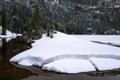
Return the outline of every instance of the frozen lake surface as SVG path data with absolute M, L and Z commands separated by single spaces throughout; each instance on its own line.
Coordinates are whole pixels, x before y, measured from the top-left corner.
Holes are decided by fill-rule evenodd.
M 105 36 L 100 35 L 96 36 L 92 35 L 88 38 L 82 35 L 69 35 L 59 32 L 56 33 L 58 34 L 54 34 L 54 38 L 49 38 L 44 34 L 42 38 L 38 40 L 34 41 L 36 42 L 32 44 L 32 48 L 17 55 L 10 59 L 11 62 L 16 62 L 20 65 L 29 66 L 33 66 L 33 65 L 41 67 L 45 70 L 71 74 L 85 72 L 96 71 L 107 70 L 111 70 L 120 68 L 120 48 L 118 47 L 113 46 L 104 44 L 100 44 L 92 42 L 90 41 L 97 41 L 101 42 L 114 44 L 119 45 L 120 36 L 115 36 L 111 35 Z M 95 37 L 97 38 L 94 38 Z

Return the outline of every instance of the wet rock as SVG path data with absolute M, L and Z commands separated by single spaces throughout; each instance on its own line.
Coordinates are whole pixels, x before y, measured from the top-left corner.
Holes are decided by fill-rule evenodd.
M 31 43 L 35 42 L 26 34 L 22 35 L 24 36 L 19 37 L 19 42 L 24 44 L 31 45 Z
M 120 33 L 120 31 L 115 29 L 109 29 L 103 33 L 106 35 L 119 35 Z
M 24 33 L 23 36 L 19 37 L 20 44 L 21 43 L 29 45 L 32 45 L 30 44 L 35 42 L 32 40 L 36 40 L 41 38 L 42 36 L 41 32 L 37 31 L 39 32 L 32 32 L 34 33 L 27 32 L 29 33 Z

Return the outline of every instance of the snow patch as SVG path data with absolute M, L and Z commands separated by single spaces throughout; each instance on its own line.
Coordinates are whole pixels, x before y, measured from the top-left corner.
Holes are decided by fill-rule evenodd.
M 11 31 L 7 30 L 6 31 L 6 35 L 0 35 L 0 38 L 16 38 L 18 36 L 22 36 L 22 34 L 20 34 L 12 33 Z M 2 34 L 2 26 L 0 26 L 0 34 Z
M 49 71 L 54 71 L 64 73 L 69 73 L 70 74 L 83 72 L 94 71 L 96 71 L 94 67 L 89 61 L 90 60 L 76 59 L 64 59 L 56 61 L 55 61 L 51 63 L 45 65 L 41 68 Z
M 120 60 L 113 59 L 109 58 L 90 58 L 91 61 L 96 65 L 99 70 L 107 70 L 116 69 L 120 68 Z
M 13 33 L 8 30 L 6 30 L 6 35 L 0 35 L 1 38 L 16 38 L 17 35 L 15 34 L 17 33 Z

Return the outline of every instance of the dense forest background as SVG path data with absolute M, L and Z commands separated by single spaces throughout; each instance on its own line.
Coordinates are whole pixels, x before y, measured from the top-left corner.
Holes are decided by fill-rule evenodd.
M 8 29 L 13 32 L 19 33 L 23 33 L 30 32 L 28 33 L 35 32 L 40 32 L 42 33 L 46 31 L 53 31 L 53 29 L 56 30 L 64 32 L 70 34 L 120 34 L 120 0 L 0 0 L 0 22 L 1 22 L 2 14 L 2 10 L 3 6 L 6 12 L 6 18 L 7 16 L 6 23 L 7 29 Z M 2 24 L 2 23 L 0 23 L 1 26 Z

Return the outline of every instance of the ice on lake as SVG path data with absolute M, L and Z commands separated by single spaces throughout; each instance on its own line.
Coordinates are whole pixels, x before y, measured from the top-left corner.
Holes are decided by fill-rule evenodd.
M 99 41 L 103 42 L 103 41 L 111 43 L 114 43 L 119 45 L 120 42 L 117 40 L 120 40 L 120 37 L 118 36 L 109 36 L 111 35 L 105 36 L 103 35 L 97 36 L 94 39 L 95 35 L 93 37 L 92 35 L 88 38 L 84 37 L 86 36 L 78 35 L 69 35 L 59 32 L 56 33 L 58 34 L 54 34 L 54 38 L 47 38 L 45 33 L 42 38 L 38 40 L 35 40 L 35 43 L 32 44 L 32 48 L 17 55 L 10 59 L 11 62 L 16 62 L 20 65 L 27 66 L 38 65 L 36 66 L 42 67 L 42 69 L 50 71 L 54 71 L 62 73 L 66 73 L 73 74 L 77 73 L 93 71 L 100 70 L 107 70 L 116 69 L 120 68 L 120 48 L 104 44 L 100 44 L 92 42 L 90 41 Z

